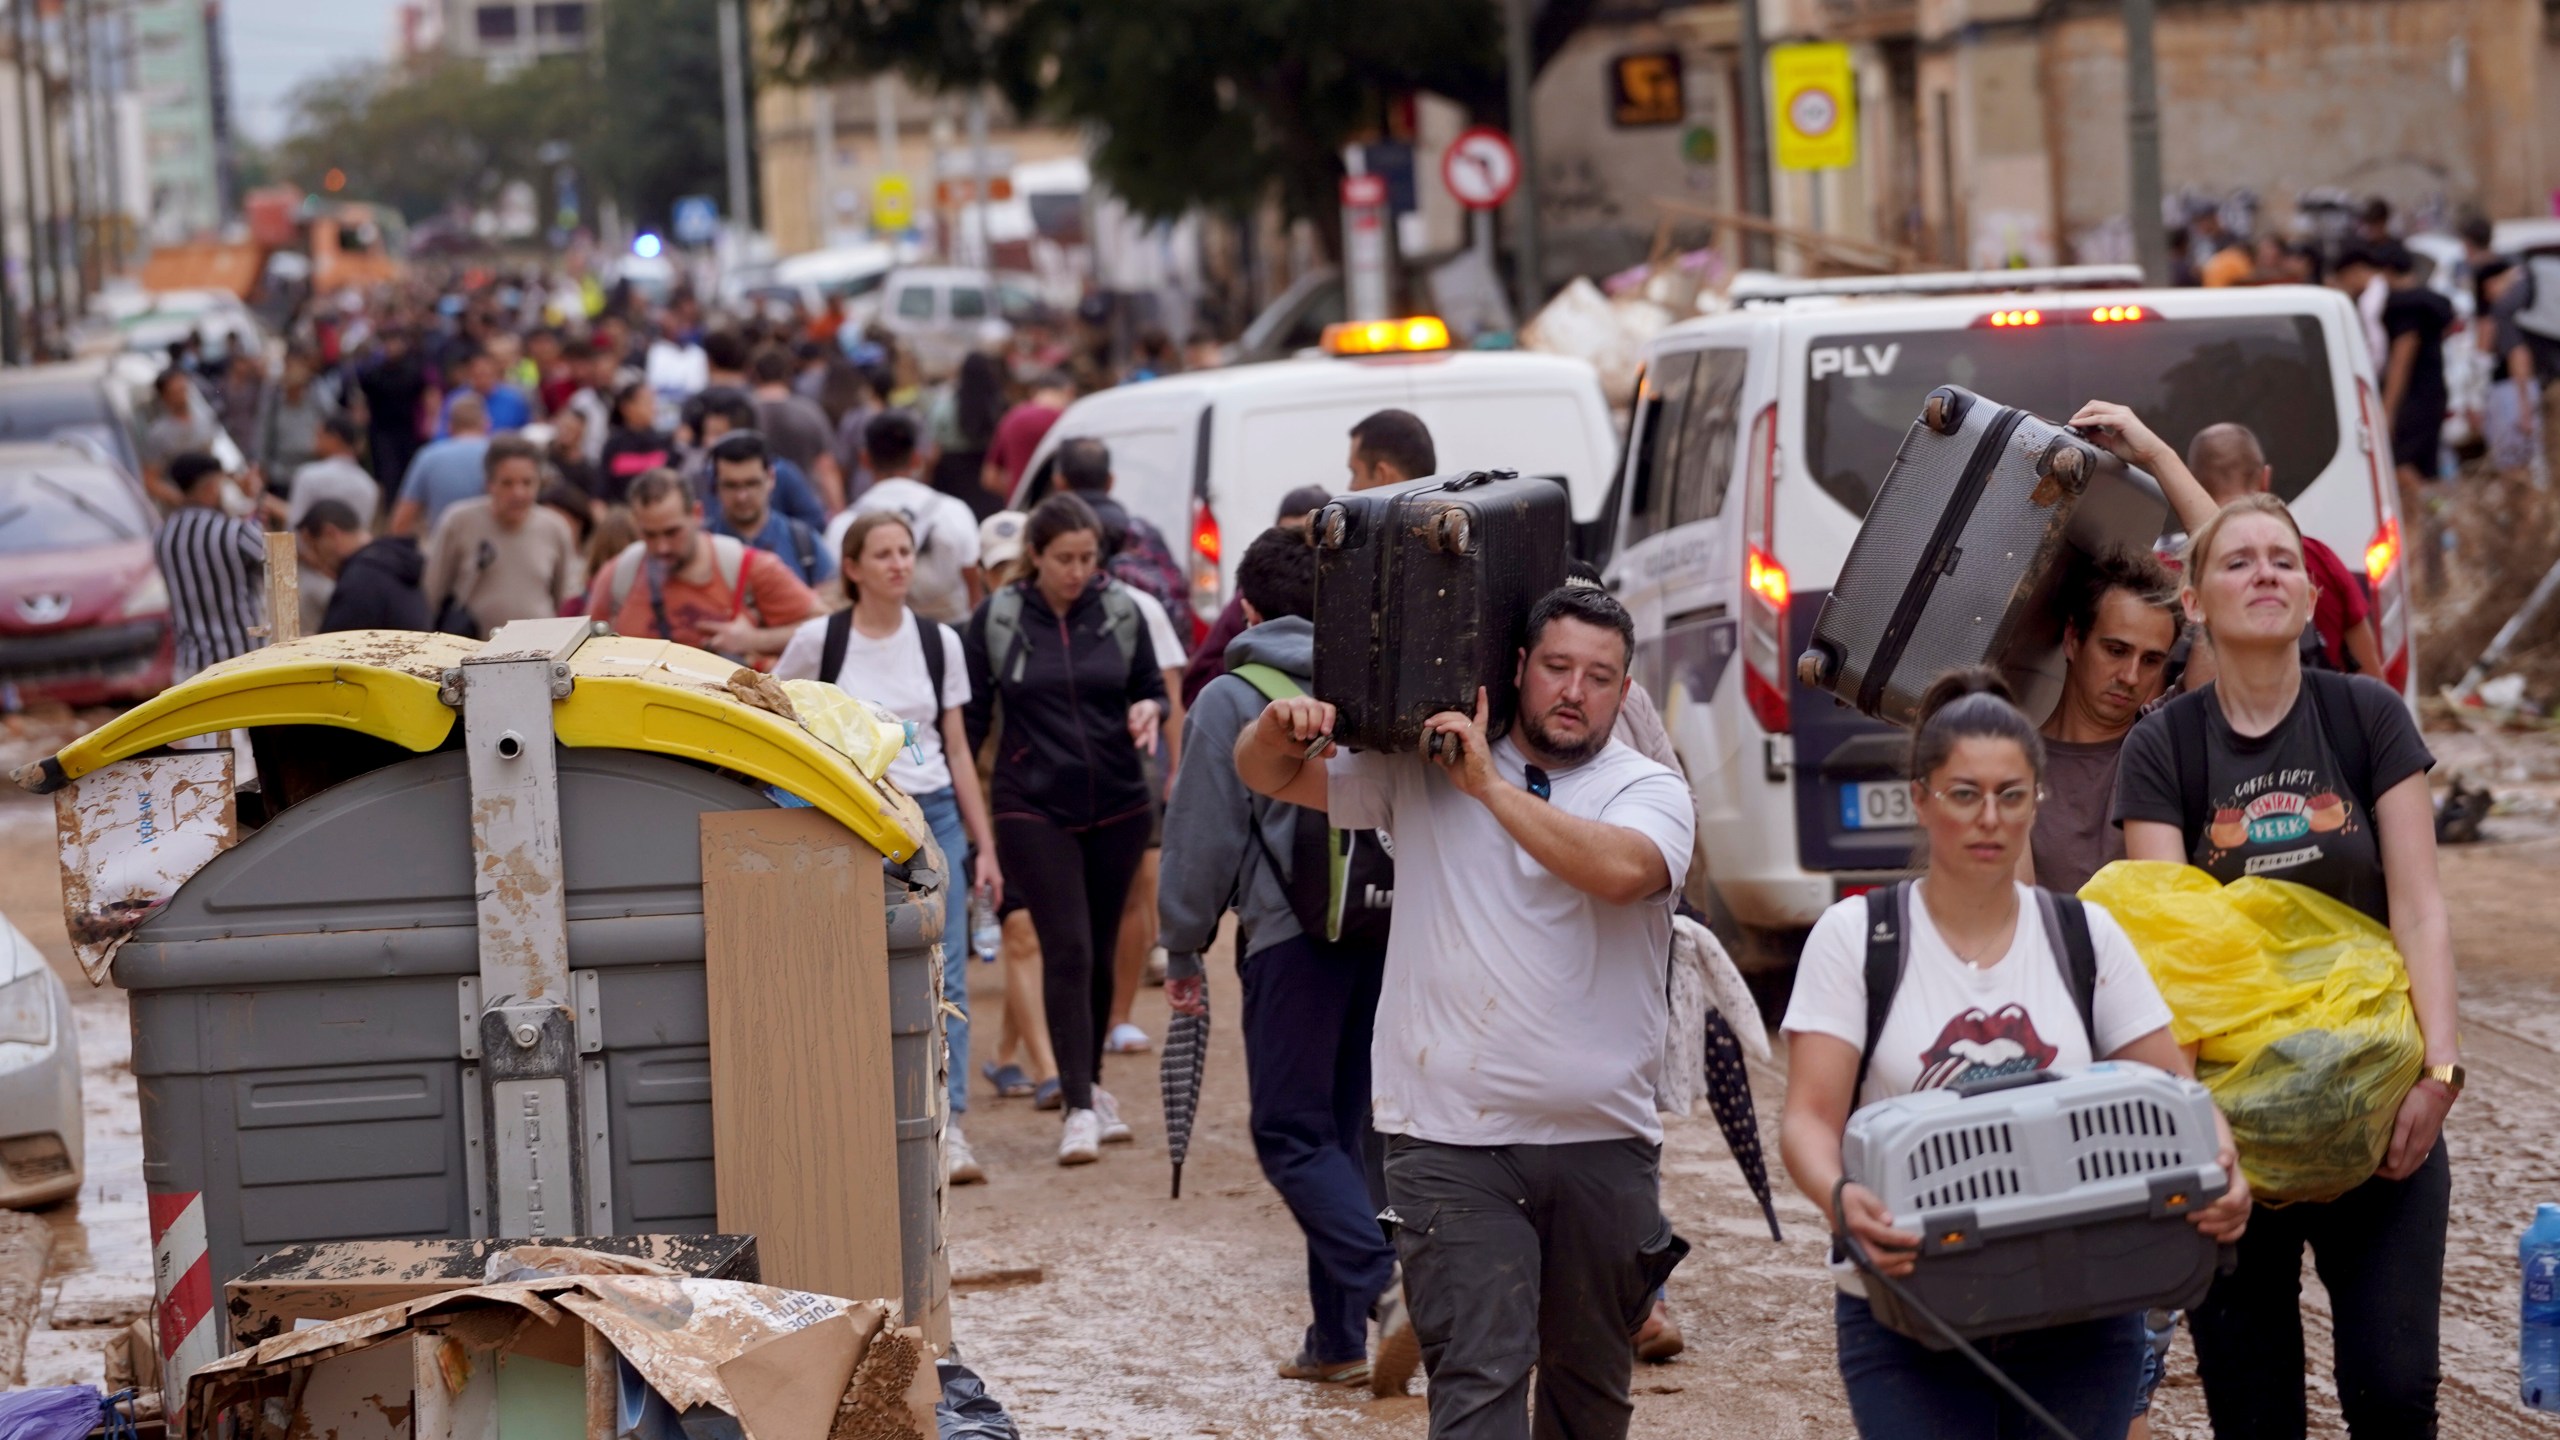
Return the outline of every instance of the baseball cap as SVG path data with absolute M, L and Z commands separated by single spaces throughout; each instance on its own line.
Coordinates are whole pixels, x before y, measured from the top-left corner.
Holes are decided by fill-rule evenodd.
M 1024 551 L 1028 516 L 1022 511 L 1002 511 L 989 516 L 981 523 L 979 531 L 981 564 L 991 570 L 1000 569 L 1015 562 Z

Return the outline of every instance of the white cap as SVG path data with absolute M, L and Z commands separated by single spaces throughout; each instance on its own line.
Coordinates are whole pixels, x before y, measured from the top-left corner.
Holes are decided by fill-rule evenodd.
M 979 531 L 980 563 L 989 570 L 1000 569 L 1013 563 L 1020 557 L 1026 545 L 1027 516 L 1024 512 L 1007 510 L 990 515 L 981 523 Z

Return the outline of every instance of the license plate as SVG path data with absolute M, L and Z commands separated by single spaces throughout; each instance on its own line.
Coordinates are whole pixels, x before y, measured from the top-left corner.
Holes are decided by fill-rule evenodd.
M 1906 780 L 1845 784 L 1840 791 L 1842 822 L 1845 828 L 1853 830 L 1908 828 L 1916 823 L 1910 784 Z

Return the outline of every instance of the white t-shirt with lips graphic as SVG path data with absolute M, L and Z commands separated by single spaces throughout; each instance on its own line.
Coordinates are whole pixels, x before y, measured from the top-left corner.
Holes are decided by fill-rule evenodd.
M 2007 952 L 1994 964 L 1978 970 L 1959 959 L 1936 928 L 1919 893 L 1912 896 L 1904 971 L 1856 1106 L 1901 1094 L 2033 1070 L 2084 1066 L 2169 1023 L 2171 1015 L 2124 931 L 2101 906 L 2085 904 L 2097 966 L 2094 1006 L 2096 1051 L 2093 1055 L 2067 983 L 2050 947 L 2031 887 L 2018 885 L 2019 921 Z M 1783 1028 L 1790 1033 L 1829 1034 L 1855 1047 L 1864 1043 L 1868 901 L 1857 895 L 1827 909 L 1807 939 Z

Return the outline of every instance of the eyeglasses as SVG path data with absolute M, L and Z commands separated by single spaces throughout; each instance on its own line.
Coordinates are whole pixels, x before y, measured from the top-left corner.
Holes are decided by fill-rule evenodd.
M 1549 775 L 1537 764 L 1524 765 L 1524 779 L 1526 791 L 1542 801 L 1551 801 L 1552 785 Z
M 2028 812 L 2047 795 L 2042 786 L 2011 786 L 1992 793 L 1970 785 L 1958 784 L 1944 790 L 1932 789 L 1928 792 L 1959 818 L 1985 813 L 1986 802 L 1995 803 L 2001 817 L 2014 819 Z

